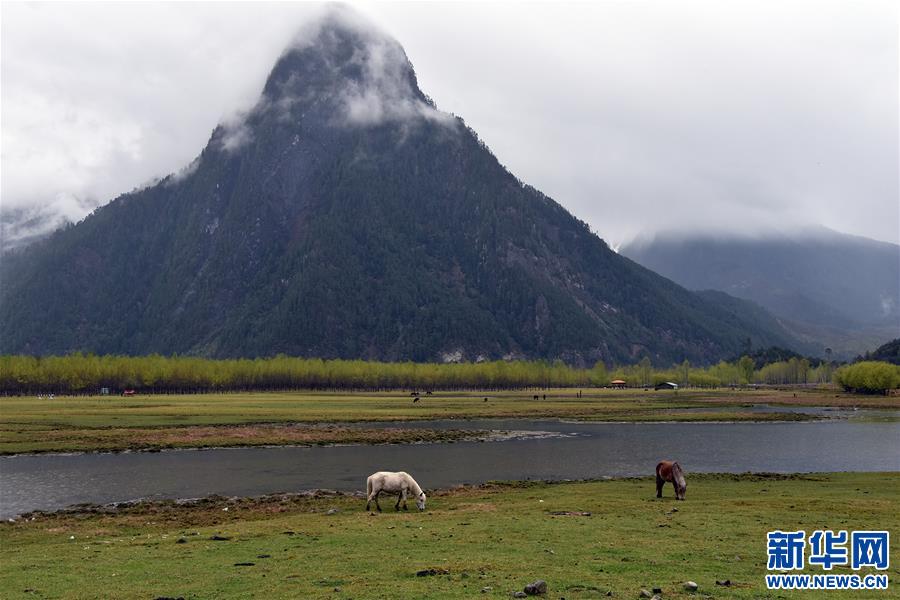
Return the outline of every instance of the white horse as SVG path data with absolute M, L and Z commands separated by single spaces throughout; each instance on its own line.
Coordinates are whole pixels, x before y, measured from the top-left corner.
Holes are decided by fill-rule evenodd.
M 425 511 L 426 495 L 416 481 L 407 472 L 395 472 L 379 471 L 368 477 L 366 482 L 367 494 L 367 501 L 366 510 L 368 511 L 373 499 L 379 512 L 382 512 L 378 500 L 379 494 L 383 492 L 390 494 L 398 493 L 398 499 L 394 509 L 399 510 L 402 500 L 404 510 L 408 510 L 406 503 L 408 495 L 413 495 L 417 506 L 420 511 Z

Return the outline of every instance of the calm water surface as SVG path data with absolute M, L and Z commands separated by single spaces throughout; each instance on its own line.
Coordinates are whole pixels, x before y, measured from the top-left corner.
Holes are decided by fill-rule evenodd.
M 688 472 L 731 472 L 900 471 L 900 423 L 831 419 L 813 422 L 754 423 L 598 423 L 515 420 L 430 421 L 400 425 L 408 427 L 440 427 L 548 432 L 553 435 L 494 442 L 466 442 L 450 444 L 223 449 L 109 454 L 35 455 L 0 458 L 0 517 L 7 518 L 32 510 L 52 510 L 78 503 L 106 503 L 147 498 L 191 498 L 214 494 L 244 496 L 322 488 L 350 491 L 364 489 L 366 475 L 377 470 L 407 470 L 427 489 L 490 480 L 571 479 L 610 476 L 650 475 L 661 458 L 676 458 Z

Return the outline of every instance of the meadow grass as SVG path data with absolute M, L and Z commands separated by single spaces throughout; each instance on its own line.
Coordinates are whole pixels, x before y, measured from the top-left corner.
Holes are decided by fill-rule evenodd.
M 5 598 L 472 598 L 504 598 L 539 577 L 549 582 L 548 598 L 637 598 L 641 589 L 662 588 L 666 598 L 899 598 L 898 549 L 900 473 L 840 473 L 795 476 L 688 475 L 687 501 L 675 502 L 669 486 L 659 501 L 650 478 L 554 484 L 489 485 L 430 493 L 427 512 L 394 512 L 386 498 L 382 515 L 363 511 L 364 499 L 345 496 L 277 496 L 260 499 L 210 499 L 188 507 L 171 503 L 139 504 L 112 514 L 81 513 L 45 515 L 0 525 L 0 595 Z M 890 589 L 876 592 L 769 592 L 765 587 L 767 530 L 891 529 Z M 697 596 L 682 590 L 687 579 L 699 584 Z M 557 511 L 590 512 L 590 516 L 555 516 Z M 437 575 L 417 577 L 417 571 L 435 568 Z M 820 568 L 807 566 L 806 573 L 824 573 Z M 716 581 L 727 579 L 731 587 L 716 586 Z M 848 568 L 836 567 L 833 573 L 850 573 Z

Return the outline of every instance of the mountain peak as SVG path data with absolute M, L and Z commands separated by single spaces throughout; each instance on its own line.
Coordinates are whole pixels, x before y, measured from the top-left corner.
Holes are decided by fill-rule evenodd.
M 330 138 L 339 130 L 347 131 L 387 124 L 399 127 L 401 139 L 405 138 L 410 126 L 428 121 L 454 131 L 459 121 L 453 116 L 439 111 L 430 98 L 419 89 L 414 69 L 399 42 L 351 9 L 340 6 L 330 6 L 322 16 L 304 26 L 280 56 L 268 77 L 259 100 L 250 111 L 221 124 L 213 133 L 209 146 L 210 150 L 232 153 L 252 141 L 286 139 L 294 146 L 300 138 Z M 276 128 L 282 135 L 271 135 Z
M 261 105 L 267 109 L 276 108 L 282 117 L 294 115 L 298 107 L 302 113 L 318 109 L 330 112 L 330 121 L 341 124 L 372 125 L 388 121 L 424 117 L 450 121 L 449 116 L 438 112 L 429 98 L 419 90 L 415 72 L 401 45 L 375 25 L 347 7 L 329 7 L 324 15 L 298 32 L 291 44 L 283 53 L 270 73 L 263 91 Z

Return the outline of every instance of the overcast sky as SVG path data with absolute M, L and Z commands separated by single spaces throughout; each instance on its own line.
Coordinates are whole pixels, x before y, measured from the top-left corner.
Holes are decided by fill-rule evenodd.
M 894 2 L 689 2 L 677 1 L 574 4 L 410 3 L 360 4 L 356 8 L 403 44 L 416 69 L 422 89 L 443 109 L 463 117 L 515 175 L 553 197 L 615 246 L 642 231 L 666 229 L 751 232 L 813 224 L 893 242 L 900 241 L 898 180 L 898 10 Z M 47 206 L 78 219 L 92 206 L 185 166 L 200 152 L 216 123 L 253 104 L 272 65 L 295 31 L 316 13 L 315 6 L 294 4 L 2 4 L 2 207 Z

